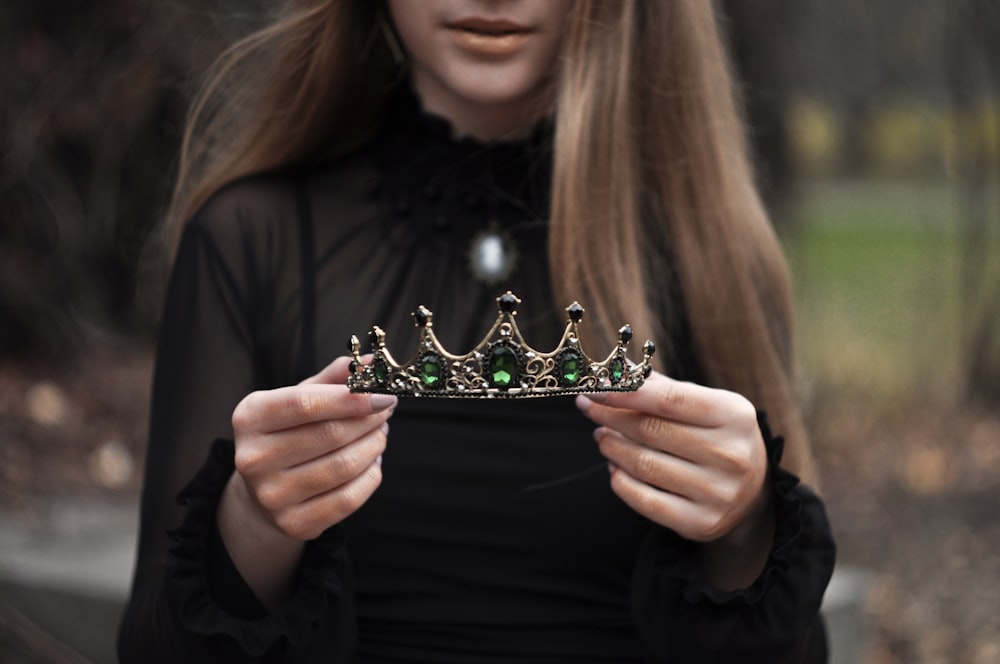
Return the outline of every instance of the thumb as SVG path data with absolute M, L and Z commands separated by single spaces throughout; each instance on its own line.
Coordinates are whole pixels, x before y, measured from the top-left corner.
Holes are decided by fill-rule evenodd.
M 333 361 L 320 371 L 314 375 L 307 378 L 300 383 L 301 385 L 316 384 L 345 384 L 350 372 L 349 368 L 352 358 L 348 356 L 340 356 Z

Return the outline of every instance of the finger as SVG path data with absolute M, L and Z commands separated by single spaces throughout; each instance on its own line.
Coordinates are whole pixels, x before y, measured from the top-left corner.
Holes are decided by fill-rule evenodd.
M 314 497 L 291 508 L 280 516 L 279 527 L 286 532 L 290 529 L 299 534 L 300 539 L 314 539 L 329 527 L 342 521 L 360 508 L 371 496 L 381 483 L 382 476 L 381 463 L 373 462 L 365 470 L 352 480 L 332 490 Z
M 659 416 L 637 411 L 610 407 L 595 403 L 587 406 L 585 413 L 589 419 L 602 426 L 614 430 L 631 441 L 652 449 L 667 453 L 690 462 L 701 465 L 707 463 L 712 457 L 710 437 L 712 430 L 673 421 Z
M 265 435 L 253 446 L 256 463 L 251 466 L 243 449 L 238 450 L 237 454 L 242 465 L 238 466 L 243 474 L 258 474 L 263 470 L 289 469 L 311 461 L 342 448 L 375 431 L 385 424 L 392 413 L 388 409 L 360 418 L 325 420 Z
M 276 484 L 283 487 L 281 499 L 287 504 L 301 502 L 335 489 L 355 479 L 382 455 L 386 448 L 388 425 L 383 426 L 367 433 L 356 440 L 329 453 L 279 473 Z
M 691 523 L 700 511 L 696 504 L 682 496 L 657 489 L 637 479 L 621 468 L 615 467 L 611 473 L 611 488 L 630 508 L 654 522 L 675 531 L 683 537 L 690 539 L 695 530 Z
M 333 384 L 304 384 L 251 393 L 243 399 L 234 411 L 233 426 L 235 431 L 275 432 L 313 422 L 364 416 L 394 407 L 398 400 L 394 396 L 375 394 L 351 394 L 346 386 Z
M 703 502 L 712 495 L 712 478 L 704 468 L 676 456 L 631 441 L 615 431 L 602 427 L 596 430 L 594 435 L 601 452 L 612 464 L 623 469 L 631 476 L 654 487 L 689 499 L 695 502 Z
M 605 392 L 592 394 L 577 400 L 595 402 L 609 407 L 641 411 L 679 422 L 710 428 L 721 426 L 727 423 L 733 408 L 744 409 L 750 405 L 744 398 L 734 393 L 689 382 L 679 381 L 654 371 L 642 386 L 634 392 Z

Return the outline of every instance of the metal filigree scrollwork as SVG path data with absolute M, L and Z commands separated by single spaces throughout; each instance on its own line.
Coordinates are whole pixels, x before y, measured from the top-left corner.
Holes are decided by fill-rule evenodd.
M 520 300 L 509 291 L 497 298 L 499 313 L 496 321 L 482 342 L 465 355 L 453 355 L 442 346 L 433 332 L 433 313 L 421 305 L 413 315 L 416 324 L 420 329 L 418 351 L 412 360 L 401 364 L 394 359 L 386 347 L 384 332 L 375 325 L 369 334 L 373 347 L 373 359 L 366 364 L 361 360 L 359 339 L 351 337 L 348 347 L 353 359 L 347 383 L 352 392 L 451 398 L 521 398 L 605 391 L 632 391 L 639 388 L 651 371 L 651 360 L 656 348 L 650 340 L 644 345 L 642 362 L 634 363 L 627 358 L 627 348 L 633 332 L 628 325 L 621 328 L 617 345 L 603 361 L 596 361 L 586 355 L 580 346 L 577 328 L 585 310 L 576 302 L 567 307 L 567 325 L 558 346 L 550 352 L 541 352 L 530 347 L 522 337 L 515 319 Z

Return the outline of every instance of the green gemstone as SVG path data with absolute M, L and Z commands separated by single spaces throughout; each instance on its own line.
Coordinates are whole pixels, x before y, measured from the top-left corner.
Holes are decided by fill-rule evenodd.
M 562 354 L 560 364 L 560 376 L 564 384 L 571 385 L 575 385 L 579 380 L 581 375 L 582 359 L 580 355 L 574 351 L 568 351 Z
M 611 362 L 611 377 L 612 383 L 617 383 L 621 380 L 625 373 L 625 364 L 623 358 L 617 357 Z
M 517 376 L 517 356 L 513 350 L 505 346 L 496 346 L 490 351 L 488 363 L 488 370 L 492 385 L 496 387 L 506 388 L 511 386 L 515 383 Z
M 388 367 L 384 360 L 380 359 L 375 359 L 373 369 L 374 376 L 378 384 L 383 384 L 386 382 L 388 375 Z
M 430 354 L 423 357 L 420 362 L 420 378 L 424 385 L 428 387 L 438 387 L 442 377 L 442 371 L 440 359 L 437 355 Z

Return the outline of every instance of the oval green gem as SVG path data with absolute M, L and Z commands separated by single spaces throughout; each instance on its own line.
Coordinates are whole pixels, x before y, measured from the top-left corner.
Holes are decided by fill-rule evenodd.
M 375 379 L 380 386 L 386 382 L 388 375 L 388 367 L 385 361 L 380 358 L 374 361 L 373 371 Z
M 442 371 L 440 359 L 437 355 L 426 355 L 420 361 L 420 378 L 424 385 L 428 387 L 436 387 L 440 383 Z
M 490 352 L 488 360 L 488 371 L 491 384 L 496 387 L 506 388 L 512 386 L 515 382 L 517 378 L 517 357 L 514 351 L 505 346 L 496 346 Z
M 625 364 L 623 358 L 617 357 L 611 362 L 611 377 L 612 383 L 618 383 L 624 375 L 625 371 Z
M 562 354 L 560 364 L 560 377 L 563 383 L 569 385 L 575 385 L 579 380 L 581 375 L 582 359 L 580 355 L 574 351 L 568 351 Z

